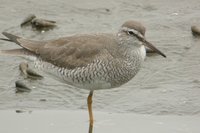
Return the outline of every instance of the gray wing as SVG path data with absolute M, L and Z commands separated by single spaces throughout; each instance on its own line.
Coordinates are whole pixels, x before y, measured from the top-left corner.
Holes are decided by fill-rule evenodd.
M 85 66 L 90 63 L 94 61 L 95 58 L 105 58 L 105 56 L 112 56 L 108 50 L 107 51 L 107 47 L 111 47 L 113 48 L 115 47 L 113 42 L 108 38 L 110 37 L 102 36 L 84 35 L 67 37 L 56 39 L 58 40 L 42 41 L 35 41 L 26 39 L 7 33 L 2 33 L 13 42 L 14 42 L 21 46 L 25 49 L 29 51 L 30 51 L 38 56 L 43 60 L 47 62 L 49 62 L 55 65 L 60 67 L 64 67 L 70 69 L 77 67 Z M 103 53 L 107 52 L 106 53 L 108 54 L 101 54 Z

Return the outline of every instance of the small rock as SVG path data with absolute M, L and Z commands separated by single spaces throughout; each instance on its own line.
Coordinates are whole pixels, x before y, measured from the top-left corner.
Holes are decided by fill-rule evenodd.
M 200 25 L 199 27 L 197 26 L 191 26 L 191 30 L 193 35 L 196 36 L 200 36 Z
M 23 62 L 21 64 L 20 62 L 19 68 L 23 75 L 28 78 L 35 79 L 36 80 L 41 79 L 44 77 L 40 75 L 33 70 L 29 68 L 28 64 Z
M 20 110 L 16 110 L 16 113 L 24 113 L 26 111 Z
M 14 112 L 19 113 L 26 113 L 24 112 L 32 113 L 32 111 L 30 110 L 17 110 Z
M 37 17 L 33 14 L 31 14 L 29 15 L 25 18 L 21 24 L 21 27 L 30 25 L 32 20 Z
M 47 31 L 54 28 L 55 26 L 56 28 L 56 21 L 48 20 L 40 18 L 37 18 L 36 15 L 32 14 L 31 14 L 27 16 L 21 24 L 21 27 L 30 26 L 32 26 L 32 28 L 40 31 Z
M 27 77 L 33 79 L 38 80 L 39 78 L 39 80 L 43 78 L 44 77 L 40 75 L 31 69 L 29 67 L 26 72 L 27 72 Z
M 27 75 L 28 64 L 24 62 L 22 62 L 21 64 L 20 62 L 19 68 L 23 75 Z
M 54 21 L 42 19 L 34 18 L 31 22 L 33 28 L 36 28 L 38 30 L 44 31 L 52 29 L 55 27 L 56 27 L 56 22 Z
M 105 10 L 108 12 L 110 12 L 110 9 L 106 8 Z
M 19 80 L 15 82 L 16 89 L 16 93 L 19 93 L 22 92 L 20 93 L 25 92 L 30 92 L 31 90 L 28 86 L 23 83 L 23 82 Z
M 45 99 L 40 99 L 40 101 L 44 102 L 48 100 Z

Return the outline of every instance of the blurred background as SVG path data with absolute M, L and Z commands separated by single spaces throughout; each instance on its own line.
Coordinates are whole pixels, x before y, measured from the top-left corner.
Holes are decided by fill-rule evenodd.
M 200 19 L 199 12 L 200 4 L 199 0 L 194 0 L 190 1 L 184 0 L 139 0 L 103 0 L 99 1 L 89 0 L 84 1 L 72 0 L 56 0 L 52 1 L 46 0 L 17 0 L 13 1 L 9 0 L 1 0 L 0 9 L 0 32 L 5 31 L 34 40 L 47 40 L 75 34 L 86 33 L 97 33 L 101 32 L 110 33 L 116 33 L 121 25 L 127 20 L 133 20 L 140 21 L 146 28 L 146 38 L 167 55 L 166 59 L 156 55 L 147 57 L 142 69 L 133 80 L 118 88 L 107 90 L 94 91 L 94 111 L 124 113 L 152 114 L 157 115 L 200 115 L 200 38 L 192 36 L 190 27 L 193 25 L 200 25 Z M 31 88 L 31 92 L 20 93 L 16 93 L 15 82 L 24 78 L 20 75 L 19 66 L 20 63 L 27 60 L 17 57 L 12 57 L 0 56 L 0 109 L 5 110 L 87 110 L 87 104 L 86 99 L 89 92 L 86 90 L 71 87 L 54 79 L 53 77 L 43 74 L 44 79 L 40 80 L 30 80 L 26 79 L 26 84 Z M 38 18 L 42 18 L 56 21 L 57 28 L 47 31 L 37 31 L 29 27 L 20 28 L 20 23 L 30 14 L 35 14 Z M 8 42 L 0 41 L 0 49 L 6 49 L 17 48 L 18 46 Z

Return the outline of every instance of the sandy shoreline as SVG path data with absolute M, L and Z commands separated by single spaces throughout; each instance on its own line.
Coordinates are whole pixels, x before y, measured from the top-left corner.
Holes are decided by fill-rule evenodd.
M 165 116 L 153 115 L 148 115 L 125 113 L 127 114 L 119 113 L 114 113 L 94 112 L 95 120 L 94 133 L 121 133 L 125 131 L 128 133 L 134 133 L 132 132 L 139 133 L 199 133 L 200 131 L 199 123 L 200 119 L 200 116 L 181 116 L 169 115 Z M 4 110 L 0 112 L 0 121 L 1 125 L 0 130 L 1 133 L 10 133 L 14 132 L 21 133 L 67 133 L 65 132 L 79 133 L 83 132 L 84 133 L 88 132 L 88 115 L 86 111 L 79 111 L 45 110 L 35 111 L 31 112 L 17 113 L 13 110 Z

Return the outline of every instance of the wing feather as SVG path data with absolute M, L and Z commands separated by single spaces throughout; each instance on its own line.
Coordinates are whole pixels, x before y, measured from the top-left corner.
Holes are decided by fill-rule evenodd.
M 43 60 L 45 61 L 53 64 L 60 67 L 64 67 L 69 69 L 73 69 L 76 67 L 80 67 L 85 66 L 93 61 L 98 58 L 106 58 L 102 56 L 114 56 L 108 53 L 113 53 L 112 49 L 116 49 L 116 40 L 111 38 L 115 38 L 112 34 L 96 35 L 79 35 L 67 37 L 60 38 L 55 40 L 42 41 L 38 41 L 30 40 L 13 35 L 9 33 L 3 33 L 9 40 L 16 43 L 25 49 L 31 52 L 39 57 Z M 105 53 L 105 50 L 107 54 L 102 54 Z M 114 54 L 117 55 L 119 54 Z

